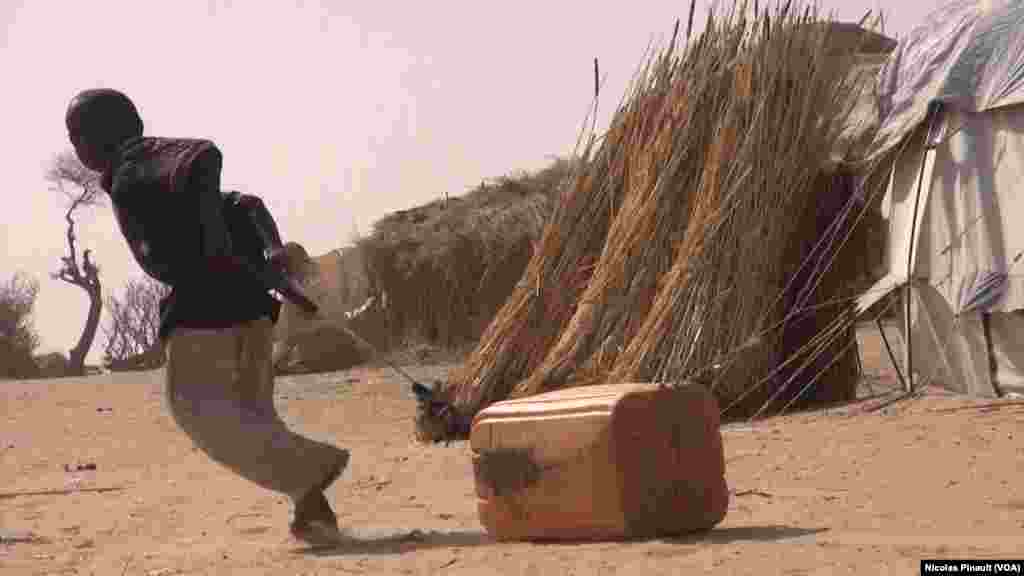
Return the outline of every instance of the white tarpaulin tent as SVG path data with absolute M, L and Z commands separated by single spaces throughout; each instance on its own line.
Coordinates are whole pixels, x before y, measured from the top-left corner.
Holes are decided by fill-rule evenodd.
M 865 310 L 893 290 L 909 284 L 909 307 L 903 323 L 904 340 L 912 343 L 904 353 L 903 372 L 910 362 L 918 379 L 964 393 L 985 396 L 1024 391 L 1024 273 L 1020 264 L 1024 247 L 1024 1 L 954 1 L 935 12 L 897 47 L 880 73 L 880 123 L 873 155 L 895 153 L 895 162 L 881 211 L 888 222 L 888 273 L 858 301 L 859 311 Z

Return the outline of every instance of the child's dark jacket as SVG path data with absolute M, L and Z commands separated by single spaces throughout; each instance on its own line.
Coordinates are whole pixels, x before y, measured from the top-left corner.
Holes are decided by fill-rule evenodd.
M 237 207 L 220 189 L 221 153 L 211 141 L 196 139 L 139 138 L 123 144 L 109 171 L 103 175 L 102 186 L 109 193 L 119 226 L 136 261 L 149 276 L 172 287 L 172 292 L 160 302 L 160 338 L 166 338 L 176 326 L 192 328 L 223 328 L 267 316 L 276 322 L 281 304 L 238 266 L 239 258 L 257 265 L 265 262 L 262 243 L 246 225 L 245 219 L 232 211 Z

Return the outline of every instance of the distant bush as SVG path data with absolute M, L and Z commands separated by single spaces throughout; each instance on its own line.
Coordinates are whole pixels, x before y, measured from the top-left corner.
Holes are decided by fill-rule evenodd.
M 6 283 L 0 284 L 0 378 L 9 379 L 33 378 L 39 375 L 39 369 L 32 355 L 40 343 L 32 321 L 32 315 L 39 289 L 38 282 L 19 273 L 10 278 Z
M 103 360 L 104 365 L 113 370 L 145 370 L 158 368 L 163 365 L 164 355 L 158 338 L 159 322 L 159 300 L 170 292 L 168 287 L 147 277 L 137 280 L 128 280 L 120 295 L 112 295 L 107 298 L 108 324 L 102 328 L 106 338 Z
M 37 356 L 34 359 L 39 372 L 38 378 L 59 378 L 67 376 L 69 371 L 69 361 L 68 356 L 60 352 L 54 352 Z

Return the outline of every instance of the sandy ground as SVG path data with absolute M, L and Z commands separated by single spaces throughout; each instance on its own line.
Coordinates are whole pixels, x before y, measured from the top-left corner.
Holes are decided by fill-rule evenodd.
M 479 528 L 467 445 L 423 447 L 412 440 L 413 402 L 404 383 L 385 370 L 362 368 L 346 372 L 279 379 L 278 403 L 288 422 L 313 435 L 334 440 L 353 450 L 353 465 L 328 494 L 355 540 L 343 548 L 315 553 L 290 540 L 287 531 L 290 508 L 285 500 L 238 479 L 193 450 L 162 407 L 160 372 L 0 384 L 3 411 L 0 441 L 0 574 L 172 575 L 177 574 L 677 574 L 710 571 L 733 574 L 916 574 L 921 557 L 1024 557 L 1024 402 L 956 399 L 939 393 L 873 410 L 887 398 L 876 398 L 825 412 L 794 415 L 724 429 L 728 479 L 734 493 L 728 516 L 716 530 L 684 539 L 625 543 L 551 544 L 495 544 Z M 894 382 L 876 343 L 865 348 L 864 361 L 876 389 Z M 446 366 L 412 367 L 416 378 L 440 377 Z

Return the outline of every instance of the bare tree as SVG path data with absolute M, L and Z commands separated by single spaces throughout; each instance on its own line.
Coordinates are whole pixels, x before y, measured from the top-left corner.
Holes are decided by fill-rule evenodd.
M 0 285 L 0 378 L 28 378 L 37 376 L 38 370 L 32 355 L 40 343 L 32 322 L 32 314 L 39 288 L 37 281 L 16 273 L 8 282 Z
M 69 374 L 82 375 L 85 371 L 85 359 L 94 341 L 101 316 L 103 303 L 99 269 L 90 259 L 90 250 L 84 250 L 80 261 L 76 244 L 75 217 L 77 211 L 102 204 L 103 197 L 98 174 L 84 166 L 72 151 L 65 151 L 55 156 L 50 167 L 46 171 L 45 176 L 55 189 L 70 202 L 65 214 L 66 228 L 67 255 L 61 258 L 62 266 L 52 277 L 81 288 L 89 297 L 89 310 L 85 325 L 76 346 L 69 352 Z
M 125 286 L 120 297 L 112 295 L 107 297 L 106 304 L 109 321 L 103 329 L 106 338 L 104 356 L 104 364 L 113 370 L 126 369 L 153 369 L 162 366 L 163 356 L 159 338 L 159 303 L 161 298 L 170 292 L 170 288 L 146 276 L 139 280 L 129 280 Z

